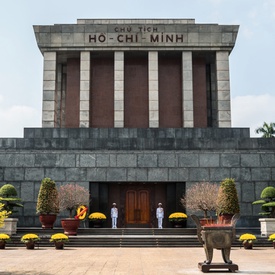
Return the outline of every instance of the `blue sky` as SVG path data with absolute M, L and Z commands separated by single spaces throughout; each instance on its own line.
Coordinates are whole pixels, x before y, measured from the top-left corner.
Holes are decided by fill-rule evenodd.
M 97 1 L 87 0 L 70 1 L 72 0 L 55 0 L 39 1 L 35 0 L 13 0 L 1 2 L 0 14 L 0 137 L 23 137 L 23 127 L 41 127 L 42 89 L 43 58 L 37 46 L 32 25 L 51 25 L 57 23 L 76 23 L 76 19 L 87 18 L 193 18 L 199 23 L 238 24 L 240 28 L 235 47 L 230 56 L 232 127 L 249 127 L 251 131 L 251 136 L 255 136 L 255 128 L 262 125 L 264 121 L 269 122 L 275 122 L 275 90 L 274 86 L 275 40 L 275 0 L 172 0 L 168 1 L 160 0 L 142 0 L 136 1 L 118 0 L 114 1 L 106 0 Z

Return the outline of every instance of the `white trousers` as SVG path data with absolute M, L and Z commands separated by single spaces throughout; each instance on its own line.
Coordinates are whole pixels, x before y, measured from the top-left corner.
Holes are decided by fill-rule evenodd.
M 158 228 L 162 228 L 162 226 L 163 218 L 158 218 Z
M 117 228 L 117 218 L 112 218 L 112 228 Z

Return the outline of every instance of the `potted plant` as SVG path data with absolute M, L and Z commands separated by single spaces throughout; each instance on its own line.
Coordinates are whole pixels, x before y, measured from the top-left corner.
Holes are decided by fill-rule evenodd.
M 272 241 L 273 242 L 273 246 L 275 250 L 275 233 L 274 233 L 270 235 L 268 239 L 268 241 Z
M 225 178 L 220 184 L 217 199 L 217 213 L 219 220 L 220 223 L 224 223 L 226 224 L 231 223 L 231 220 L 234 215 L 235 214 L 240 213 L 240 209 L 237 191 L 235 181 L 233 178 Z
M 68 235 L 77 235 L 77 230 L 79 226 L 80 222 L 80 220 L 75 218 L 73 214 L 80 205 L 88 205 L 89 203 L 89 190 L 88 190 L 81 186 L 77 184 L 75 184 L 69 183 L 71 184 L 66 184 L 60 187 L 58 191 L 59 195 L 59 203 L 60 209 L 61 211 L 68 210 L 69 212 L 69 218 L 63 219 L 61 221 L 62 226 L 64 230 L 64 233 Z
M 181 212 L 175 212 L 171 214 L 170 214 L 168 218 L 170 223 L 171 223 L 173 227 L 183 227 L 184 223 L 186 222 L 187 216 L 185 213 Z
M 94 212 L 89 215 L 89 219 L 91 222 L 94 228 L 95 227 L 102 227 L 102 225 L 106 220 L 106 216 L 102 213 L 98 212 Z
M 4 204 L 3 209 L 4 210 L 8 213 L 10 213 L 7 215 L 11 215 L 14 213 L 19 212 L 13 209 L 19 207 L 24 207 L 21 203 L 21 199 L 17 197 L 17 192 L 15 188 L 12 184 L 4 184 L 0 189 L 0 202 Z M 4 225 L 3 229 L 2 227 L 2 232 L 9 234 L 9 235 L 16 234 L 17 230 L 17 224 L 18 220 L 17 218 L 7 217 L 9 218 L 5 218 Z
M 203 218 L 200 219 L 200 223 L 203 225 L 206 224 L 213 223 L 213 219 L 210 214 L 211 212 L 216 210 L 216 203 L 218 191 L 219 188 L 217 184 L 215 184 L 208 182 L 201 182 L 193 185 L 189 188 L 187 190 L 185 195 L 181 200 L 182 205 L 188 210 L 198 211 L 202 211 L 203 213 Z
M 64 243 L 68 242 L 69 240 L 68 236 L 62 233 L 55 233 L 57 234 L 53 234 L 50 239 L 50 242 L 53 242 L 55 244 L 55 248 L 58 249 L 63 249 L 64 247 Z
M 275 187 L 269 186 L 262 190 L 260 197 L 262 199 L 258 200 L 257 200 L 252 203 L 254 205 L 261 205 L 261 210 L 262 210 L 259 214 L 266 217 L 261 218 L 259 219 L 261 226 L 261 236 L 267 237 L 270 234 L 275 231 Z
M 37 201 L 36 210 L 39 215 L 39 219 L 42 225 L 42 229 L 51 228 L 52 230 L 57 215 L 59 212 L 59 204 L 58 193 L 55 182 L 52 179 L 48 178 L 44 178 L 41 182 L 40 188 Z
M 11 239 L 9 235 L 3 233 L 1 234 L 0 235 L 0 249 L 5 249 L 6 243 L 10 241 L 11 241 Z
M 35 234 L 29 233 L 31 234 L 26 234 L 21 237 L 21 242 L 25 243 L 27 249 L 34 249 L 35 245 L 36 242 L 40 240 L 39 236 Z
M 253 248 L 253 244 L 256 240 L 256 236 L 252 234 L 246 233 L 244 234 L 243 234 L 239 237 L 239 241 L 241 241 L 245 249 L 251 249 Z

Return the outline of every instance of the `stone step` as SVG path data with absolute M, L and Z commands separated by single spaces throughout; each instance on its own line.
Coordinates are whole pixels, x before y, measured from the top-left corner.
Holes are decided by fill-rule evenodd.
M 155 228 L 119 228 L 115 229 L 109 228 L 78 228 L 78 235 L 153 235 L 151 236 L 158 235 L 196 235 L 196 228 L 165 228 L 161 229 Z M 25 234 L 31 232 L 37 234 L 53 234 L 59 232 L 63 232 L 63 228 L 45 229 L 38 227 L 26 228 L 28 227 L 21 227 L 17 229 L 17 234 Z
M 196 228 L 166 228 L 162 229 L 150 228 L 120 228 L 116 229 L 106 228 L 79 228 L 77 236 L 69 236 L 70 241 L 65 245 L 69 247 L 200 247 L 203 245 L 198 241 Z M 37 245 L 40 247 L 49 247 L 54 245 L 49 242 L 50 236 L 55 233 L 63 232 L 62 228 L 47 229 L 37 228 L 18 228 L 16 235 L 12 236 L 12 242 L 8 243 L 7 247 L 22 247 L 25 245 L 19 241 L 21 236 L 28 233 L 34 233 L 39 235 L 41 239 Z M 255 234 L 259 229 L 252 230 L 247 228 L 236 229 L 237 234 L 232 246 L 235 247 L 242 247 L 242 244 L 238 240 L 239 235 L 247 232 Z M 257 242 L 253 245 L 257 247 L 266 246 L 272 246 L 272 243 L 267 241 L 267 238 L 263 238 L 257 235 Z

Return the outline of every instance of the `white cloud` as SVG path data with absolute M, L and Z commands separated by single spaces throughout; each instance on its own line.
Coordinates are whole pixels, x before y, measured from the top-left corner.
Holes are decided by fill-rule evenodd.
M 29 127 L 41 127 L 40 119 L 40 115 L 39 111 L 33 108 L 26 106 L 17 106 L 5 107 L 1 106 L 0 109 L 0 137 L 23 137 L 23 129 Z M 1 96 L 0 98 L 0 103 L 1 101 Z
M 237 96 L 232 99 L 232 127 L 246 127 L 250 128 L 250 136 L 254 137 L 260 136 L 255 133 L 255 129 L 263 125 L 264 122 L 270 123 L 271 122 L 275 122 L 275 110 L 274 106 L 275 102 L 275 96 L 268 94 L 261 95 L 257 95 Z

